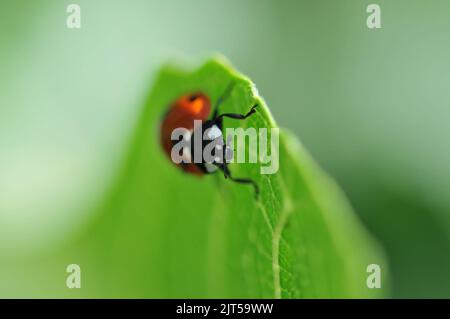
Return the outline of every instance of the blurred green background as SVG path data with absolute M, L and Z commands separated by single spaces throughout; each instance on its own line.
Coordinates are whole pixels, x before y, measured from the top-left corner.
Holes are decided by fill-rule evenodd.
M 419 0 L 373 1 L 350 0 L 332 1 L 169 1 L 50 1 L 0 0 L 0 256 L 0 279 L 10 278 L 8 260 L 22 260 L 25 268 L 28 256 L 49 251 L 77 232 L 94 217 L 88 214 L 113 178 L 156 71 L 168 59 L 199 59 L 217 51 L 227 56 L 240 71 L 251 77 L 266 100 L 279 124 L 295 132 L 315 158 L 341 185 L 361 219 L 386 250 L 392 273 L 392 292 L 394 297 L 450 297 L 450 148 L 447 140 L 450 135 L 450 41 L 450 2 L 445 0 L 423 1 Z M 366 8 L 369 3 L 380 4 L 382 12 L 382 29 L 370 30 L 366 27 Z M 66 6 L 71 3 L 80 4 L 82 12 L 82 29 L 66 29 Z M 4 280 L 0 285 L 3 295 L 8 288 Z

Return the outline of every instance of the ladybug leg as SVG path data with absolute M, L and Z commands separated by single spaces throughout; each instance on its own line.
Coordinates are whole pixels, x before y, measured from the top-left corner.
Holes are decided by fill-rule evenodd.
M 214 117 L 215 121 L 214 119 L 213 121 L 222 132 L 223 130 L 223 118 L 221 117 Z
M 258 107 L 258 104 L 255 104 L 250 110 L 249 112 L 244 115 L 243 114 L 229 113 L 224 113 L 219 115 L 214 118 L 214 122 L 216 122 L 216 124 L 219 120 L 221 124 L 221 122 L 224 117 L 226 117 L 234 119 L 243 120 L 247 118 L 256 112 L 256 108 Z
M 234 182 L 242 184 L 250 184 L 252 185 L 254 189 L 255 199 L 259 199 L 259 187 L 256 182 L 251 179 L 245 178 L 236 178 L 232 176 L 230 170 L 229 170 L 226 162 L 225 162 L 218 167 L 224 172 L 224 175 L 225 179 L 229 179 Z
M 230 82 L 224 92 L 219 98 L 216 103 L 214 107 L 214 109 L 212 117 L 213 119 L 217 118 L 219 110 L 219 106 L 228 98 L 231 93 L 232 89 L 233 89 L 235 84 L 234 82 Z

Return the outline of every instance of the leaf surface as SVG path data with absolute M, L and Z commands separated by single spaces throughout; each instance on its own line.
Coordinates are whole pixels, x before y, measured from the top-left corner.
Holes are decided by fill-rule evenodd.
M 260 105 L 256 114 L 245 121 L 225 120 L 225 127 L 238 127 L 271 128 L 276 126 L 269 110 L 249 79 L 238 73 L 221 58 L 210 60 L 197 70 L 191 71 L 169 65 L 162 68 L 143 112 L 121 175 L 113 192 L 102 208 L 99 218 L 91 233 L 103 234 L 103 243 L 107 248 L 103 257 L 116 281 L 108 292 L 113 296 L 127 295 L 135 297 L 263 297 L 267 298 L 340 297 L 383 297 L 383 290 L 366 288 L 367 265 L 375 263 L 386 269 L 384 259 L 377 246 L 364 230 L 339 189 L 314 162 L 299 142 L 286 131 L 281 131 L 279 154 L 280 164 L 279 171 L 272 175 L 260 175 L 260 164 L 231 164 L 230 168 L 234 176 L 254 178 L 261 187 L 260 201 L 255 201 L 252 188 L 225 180 L 220 173 L 199 178 L 185 174 L 170 163 L 162 152 L 158 139 L 159 121 L 169 105 L 180 96 L 189 92 L 202 91 L 216 101 L 231 81 L 236 83 L 230 95 L 220 107 L 221 111 L 245 114 L 255 102 Z

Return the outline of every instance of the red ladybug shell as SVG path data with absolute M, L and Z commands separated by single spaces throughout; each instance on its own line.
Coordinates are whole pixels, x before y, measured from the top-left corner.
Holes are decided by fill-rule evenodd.
M 164 151 L 169 158 L 171 158 L 171 151 L 173 144 L 172 145 L 171 134 L 174 129 L 182 127 L 190 130 L 194 130 L 194 120 L 199 120 L 204 121 L 208 119 L 211 109 L 210 100 L 204 93 L 194 93 L 190 94 L 184 95 L 177 99 L 170 107 L 162 120 L 160 133 L 161 143 Z M 202 170 L 193 163 L 175 164 L 180 167 L 185 171 L 196 175 L 200 175 L 204 174 Z

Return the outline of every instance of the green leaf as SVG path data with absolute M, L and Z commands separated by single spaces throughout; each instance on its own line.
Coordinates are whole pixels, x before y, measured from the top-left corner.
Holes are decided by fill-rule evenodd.
M 231 164 L 231 170 L 235 176 L 252 177 L 261 187 L 260 201 L 255 201 L 252 188 L 225 180 L 221 174 L 199 178 L 184 173 L 167 160 L 161 149 L 158 139 L 159 121 L 170 103 L 183 94 L 200 90 L 216 101 L 231 81 L 236 83 L 231 95 L 221 106 L 221 111 L 246 113 L 255 102 L 259 103 L 258 112 L 245 121 L 227 120 L 224 126 L 240 125 L 262 128 L 277 127 L 269 110 L 249 79 L 238 73 L 220 57 L 209 61 L 194 72 L 171 66 L 163 66 L 141 116 L 130 151 L 117 184 L 102 209 L 97 223 L 89 232 L 93 239 L 86 242 L 95 250 L 103 250 L 93 263 L 91 255 L 90 264 L 99 264 L 100 256 L 108 267 L 99 268 L 105 278 L 113 277 L 114 281 L 108 280 L 108 291 L 100 295 L 140 297 L 244 297 L 286 298 L 321 297 L 383 297 L 383 289 L 368 289 L 366 285 L 366 266 L 373 263 L 382 266 L 383 285 L 385 285 L 386 269 L 384 260 L 378 248 L 359 223 L 340 190 L 318 167 L 295 138 L 283 130 L 280 137 L 280 169 L 274 175 L 260 175 L 259 164 Z M 105 277 L 105 268 L 111 273 Z

